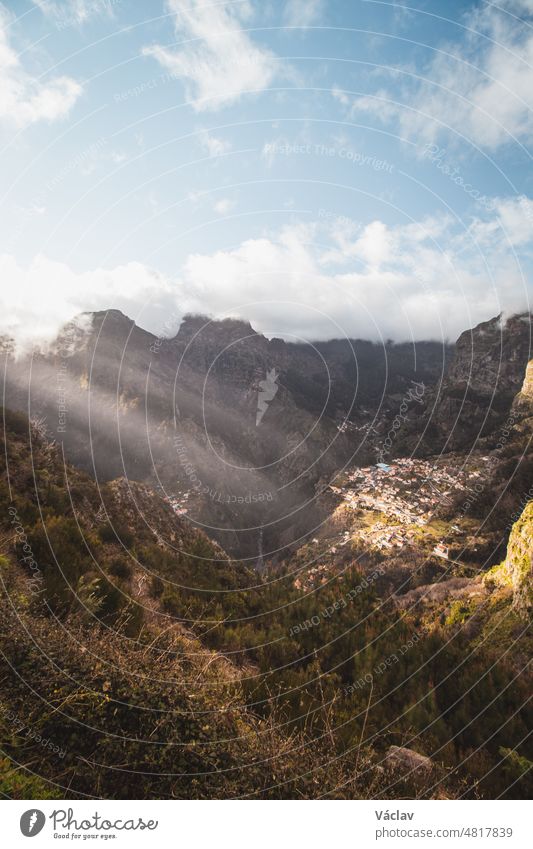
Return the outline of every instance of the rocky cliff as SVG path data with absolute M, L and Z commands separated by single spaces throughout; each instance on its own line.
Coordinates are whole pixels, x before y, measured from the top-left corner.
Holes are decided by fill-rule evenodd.
M 395 444 L 398 454 L 415 454 L 422 456 L 444 451 L 470 450 L 502 426 L 524 381 L 524 375 L 532 350 L 532 336 L 531 313 L 526 313 L 503 319 L 500 315 L 463 333 L 457 341 L 453 358 L 441 381 L 434 387 L 427 387 L 422 404 L 413 405 L 409 421 L 400 434 Z
M 533 360 L 531 360 L 526 367 L 526 371 L 522 386 L 515 400 L 514 404 L 516 408 L 526 413 L 529 411 L 533 411 Z
M 513 526 L 508 542 L 507 555 L 504 566 L 504 573 L 508 578 L 513 590 L 513 601 L 515 609 L 523 615 L 533 613 L 533 501 L 529 501 L 520 517 Z

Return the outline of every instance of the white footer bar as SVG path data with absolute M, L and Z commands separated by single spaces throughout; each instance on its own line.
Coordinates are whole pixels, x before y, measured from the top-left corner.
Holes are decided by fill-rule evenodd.
M 289 847 L 322 847 L 342 849 L 367 849 L 371 847 L 408 847 L 412 849 L 428 849 L 483 846 L 518 849 L 531 849 L 533 845 L 533 827 L 531 823 L 531 803 L 520 801 L 403 801 L 397 802 L 347 801 L 125 801 L 5 801 L 1 802 L 2 843 L 5 847 L 79 845 L 130 847 L 186 847 L 190 849 L 285 849 Z

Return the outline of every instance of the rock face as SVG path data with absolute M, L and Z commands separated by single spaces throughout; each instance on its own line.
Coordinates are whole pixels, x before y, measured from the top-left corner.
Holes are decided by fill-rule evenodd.
M 432 604 L 443 605 L 449 601 L 476 598 L 486 595 L 487 591 L 480 582 L 470 578 L 453 577 L 447 580 L 443 580 L 433 584 L 422 585 L 394 599 L 400 609 L 412 609 L 415 604 L 420 603 L 427 605 Z
M 521 393 L 523 397 L 533 401 L 533 359 L 528 364 L 526 371 L 526 374 L 522 388 Z
M 513 590 L 514 607 L 523 615 L 530 615 L 533 611 L 533 501 L 530 501 L 525 507 L 521 516 L 513 526 L 509 539 L 505 564 L 505 570 Z
M 398 453 L 407 454 L 414 452 L 422 456 L 440 451 L 467 450 L 475 446 L 477 442 L 493 432 L 504 422 L 518 393 L 524 390 L 524 373 L 531 357 L 532 339 L 532 317 L 529 312 L 504 319 L 498 316 L 463 333 L 457 341 L 453 358 L 439 385 L 426 391 L 422 405 L 415 405 L 410 425 L 403 430 L 396 444 Z M 525 393 L 532 393 L 532 373 L 528 372 L 525 387 Z
M 515 405 L 520 409 L 528 410 L 529 409 L 533 410 L 533 360 L 530 360 L 527 366 L 524 380 L 520 391 L 515 400 Z
M 474 391 L 483 394 L 491 394 L 497 386 L 506 387 L 507 394 L 513 397 L 519 390 L 523 380 L 524 369 L 531 352 L 531 314 L 526 313 L 513 316 L 504 321 L 500 315 L 462 333 L 456 343 L 455 354 L 445 381 L 450 385 L 467 384 Z

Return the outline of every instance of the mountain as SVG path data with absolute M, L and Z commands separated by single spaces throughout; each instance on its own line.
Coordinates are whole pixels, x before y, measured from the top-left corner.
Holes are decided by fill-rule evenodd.
M 165 491 L 198 527 L 203 527 L 230 553 L 253 562 L 284 557 L 325 518 L 316 507 L 315 492 L 321 481 L 331 479 L 347 462 L 370 462 L 373 455 L 369 434 L 380 415 L 383 399 L 407 391 L 414 381 L 435 382 L 451 349 L 433 342 L 382 346 L 358 340 L 340 340 L 306 346 L 266 339 L 245 322 L 234 320 L 212 321 L 200 316 L 186 316 L 175 338 L 159 338 L 143 330 L 117 310 L 82 315 L 65 327 L 50 348 L 19 359 L 6 352 L 6 404 L 44 423 L 48 436 L 62 443 L 67 458 L 102 482 L 123 475 Z
M 491 321 L 460 337 L 454 351 L 426 342 L 416 347 L 337 341 L 311 346 L 266 339 L 243 322 L 188 317 L 172 339 L 156 338 L 116 311 L 81 316 L 66 327 L 50 349 L 17 359 L 5 344 L 5 399 L 20 412 L 4 408 L 0 525 L 2 532 L 0 627 L 0 727 L 5 755 L 0 762 L 0 791 L 21 798 L 101 796 L 105 798 L 453 798 L 529 797 L 531 793 L 530 701 L 532 515 L 531 510 L 533 395 L 526 316 Z M 431 451 L 430 427 L 439 437 Z
M 501 427 L 522 384 L 526 367 L 531 356 L 532 342 L 531 313 L 526 313 L 503 319 L 500 315 L 462 333 L 456 343 L 453 357 L 437 384 L 429 387 L 420 404 L 412 405 L 412 420 L 401 432 L 395 443 L 396 453 L 421 456 L 456 450 L 467 450 Z

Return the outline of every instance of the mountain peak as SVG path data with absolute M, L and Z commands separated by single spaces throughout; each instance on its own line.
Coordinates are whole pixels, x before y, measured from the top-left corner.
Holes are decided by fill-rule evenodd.
M 251 337 L 264 338 L 255 331 L 248 321 L 232 317 L 221 319 L 215 319 L 199 314 L 186 314 L 174 338 L 177 341 L 188 340 L 197 335 L 199 341 L 222 341 L 226 343 Z
M 88 315 L 93 317 L 93 320 L 107 320 L 125 322 L 131 325 L 135 323 L 134 320 L 125 315 L 121 310 L 112 308 L 113 309 L 109 309 L 83 313 L 83 315 Z

